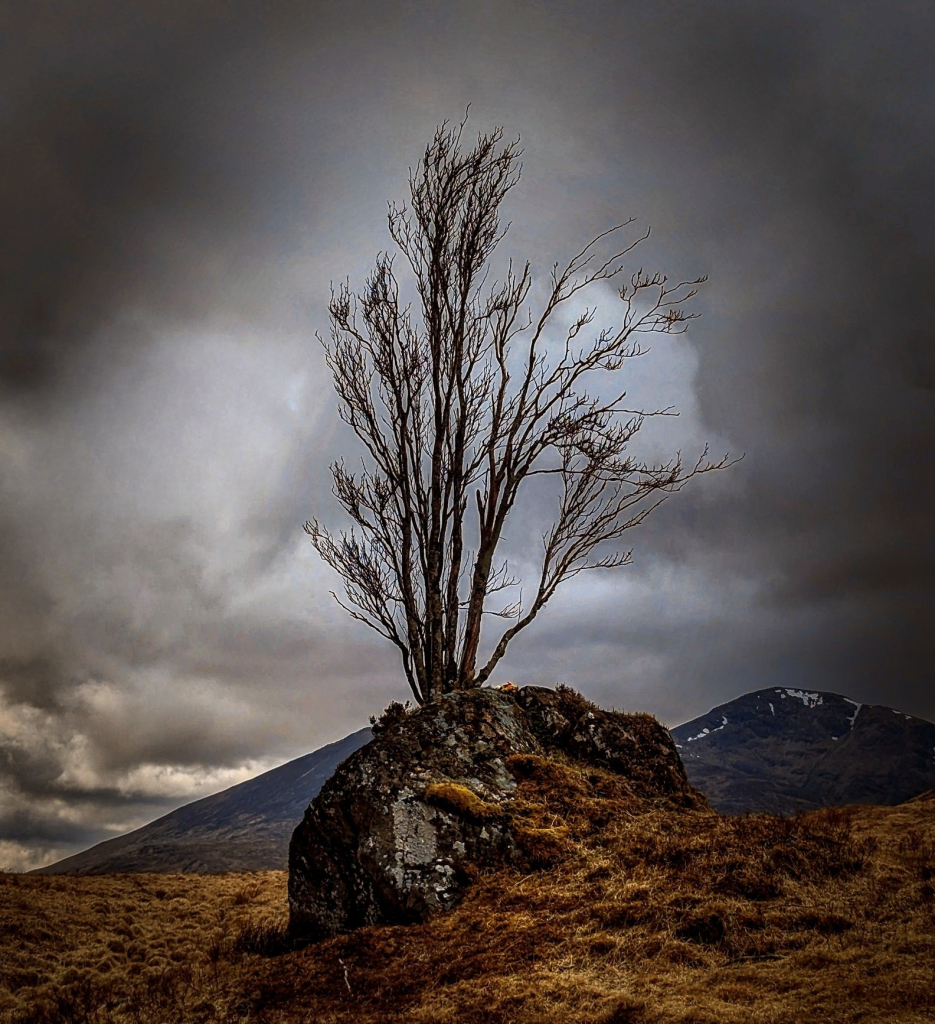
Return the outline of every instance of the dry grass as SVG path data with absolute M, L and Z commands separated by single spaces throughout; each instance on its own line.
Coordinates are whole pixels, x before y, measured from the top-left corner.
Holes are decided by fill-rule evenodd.
M 250 926 L 268 929 L 282 919 L 287 887 L 284 871 L 249 874 L 195 875 L 26 876 L 0 873 L 0 1020 L 43 1022 L 154 1021 L 223 1019 L 231 993 L 237 990 L 240 954 L 233 952 L 236 939 Z
M 790 1024 L 801 1021 L 935 1021 L 935 804 L 921 800 L 899 807 L 820 812 L 801 818 L 724 818 L 704 810 L 646 809 L 618 776 L 528 757 L 513 766 L 522 781 L 514 812 L 525 856 L 523 867 L 482 877 L 457 910 L 418 926 L 370 928 L 301 950 L 286 940 L 285 875 L 56 877 L 0 876 L 4 942 L 0 957 L 0 1016 L 7 1021 L 155 1022 L 412 1022 L 416 1024 L 511 1022 Z
M 465 786 L 448 781 L 431 784 L 426 788 L 423 799 L 429 804 L 454 813 L 473 821 L 480 822 L 495 820 L 504 817 L 504 812 L 500 807 L 483 800 Z

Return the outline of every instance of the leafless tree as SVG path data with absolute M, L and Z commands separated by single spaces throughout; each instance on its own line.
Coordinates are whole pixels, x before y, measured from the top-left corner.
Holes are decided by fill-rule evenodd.
M 462 149 L 463 124 L 440 126 L 410 180 L 411 204 L 389 205 L 388 229 L 413 278 L 418 318 L 401 296 L 394 257 L 382 252 L 359 295 L 346 284 L 331 291 L 330 342 L 322 341 L 340 400 L 340 414 L 369 453 L 359 473 L 351 473 L 342 461 L 333 465 L 334 493 L 355 525 L 347 532 L 332 533 L 316 520 L 304 525 L 321 557 L 344 578 L 344 608 L 397 646 L 409 684 L 418 703 L 486 682 L 514 637 L 532 622 L 562 582 L 586 570 L 627 565 L 632 552 L 595 550 L 641 523 L 663 498 L 691 478 L 727 464 L 706 457 L 684 466 L 680 454 L 658 465 L 634 459 L 626 450 L 647 417 L 672 411 L 628 409 L 623 390 L 604 398 L 586 390 L 597 373 L 610 380 L 641 352 L 640 335 L 682 333 L 696 314 L 684 308 L 703 279 L 676 283 L 639 269 L 624 278 L 624 260 L 649 233 L 615 244 L 632 221 L 601 233 L 563 268 L 553 265 L 549 293 L 538 317 L 526 306 L 532 284 L 530 265 L 508 265 L 502 282 L 487 287 L 489 260 L 502 237 L 499 207 L 520 176 L 518 141 L 504 143 L 502 128 L 481 136 L 469 151 Z M 531 599 L 511 601 L 494 611 L 486 606 L 493 595 L 519 584 L 496 557 L 508 517 L 524 484 L 541 474 L 557 480 L 557 508 L 552 527 L 544 534 L 541 568 Z M 600 280 L 615 282 L 622 306 L 616 327 L 590 333 L 596 310 L 587 308 L 557 340 L 551 330 L 557 309 L 572 297 Z M 485 662 L 478 663 L 482 625 L 491 614 L 507 622 Z M 476 533 L 467 519 L 476 513 Z

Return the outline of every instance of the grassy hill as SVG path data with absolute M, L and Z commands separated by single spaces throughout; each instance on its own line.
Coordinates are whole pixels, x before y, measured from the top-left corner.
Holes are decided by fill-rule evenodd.
M 922 1022 L 935 1020 L 935 793 L 900 805 L 814 812 L 797 818 L 725 817 L 707 810 L 631 813 L 617 806 L 605 772 L 552 764 L 522 781 L 521 815 L 530 858 L 523 866 L 479 877 L 457 909 L 418 926 L 373 927 L 301 949 L 291 948 L 286 938 L 285 874 L 56 876 L 0 876 L 0 1020 L 22 1024 L 133 1022 L 418 1022 L 435 1024 L 517 1022 L 774 1024 L 805 1020 Z

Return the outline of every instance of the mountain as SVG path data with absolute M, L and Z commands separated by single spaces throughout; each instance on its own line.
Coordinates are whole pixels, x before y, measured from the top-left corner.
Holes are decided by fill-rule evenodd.
M 101 843 L 89 849 L 31 873 L 38 874 L 99 874 L 111 872 L 185 872 L 202 873 L 286 869 L 290 836 L 309 803 L 342 760 L 371 739 L 370 728 L 366 728 L 236 786 L 184 806 L 132 832 Z
M 834 693 L 786 688 L 769 688 L 746 694 L 672 730 L 691 783 L 706 794 L 712 807 L 727 814 L 763 811 L 788 814 L 820 807 L 854 804 L 895 805 L 935 787 L 935 724 L 880 705 L 862 704 Z

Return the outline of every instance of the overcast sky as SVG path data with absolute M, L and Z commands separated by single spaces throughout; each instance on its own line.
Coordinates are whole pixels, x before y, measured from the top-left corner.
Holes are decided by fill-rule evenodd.
M 824 689 L 935 719 L 932 514 L 935 423 L 934 7 L 928 2 L 552 2 L 338 3 L 7 0 L 0 22 L 0 866 L 23 869 L 53 860 L 346 734 L 407 690 L 394 650 L 341 613 L 327 594 L 338 582 L 317 559 L 301 527 L 308 517 L 337 520 L 326 466 L 352 450 L 313 331 L 324 328 L 330 280 L 361 281 L 386 238 L 386 199 L 405 199 L 408 173 L 438 122 L 471 108 L 470 129 L 522 135 L 524 180 L 509 196 L 503 254 L 531 259 L 540 276 L 597 232 L 631 214 L 653 229 L 638 261 L 681 278 L 709 274 L 689 336 L 657 342 L 633 372 L 634 396 L 681 409 L 647 444 L 746 454 L 730 472 L 698 481 L 633 534 L 634 566 L 570 585 L 513 647 L 498 676 L 522 684 L 566 681 L 606 705 L 651 711 L 672 726 L 748 690 L 775 684 Z M 613 322 L 614 294 L 603 291 L 600 313 Z

